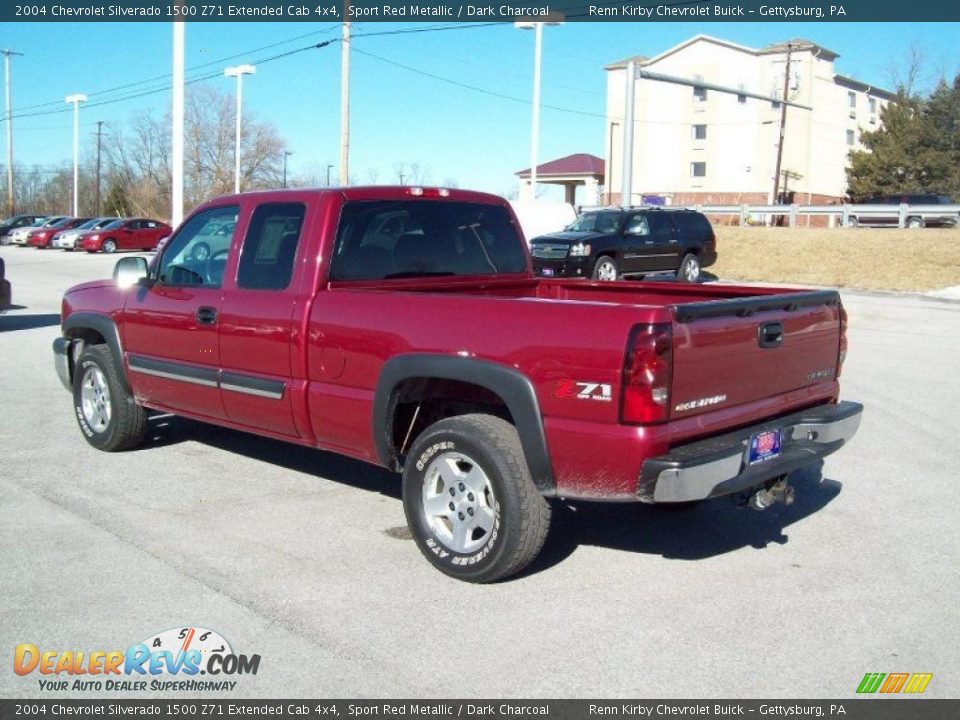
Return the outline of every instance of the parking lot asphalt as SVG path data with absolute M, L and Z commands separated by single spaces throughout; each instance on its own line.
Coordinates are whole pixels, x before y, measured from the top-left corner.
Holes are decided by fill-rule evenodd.
M 154 417 L 152 440 L 140 450 L 118 454 L 98 453 L 83 440 L 52 364 L 51 342 L 58 334 L 60 294 L 75 282 L 109 276 L 115 257 L 1 247 L 17 305 L 0 322 L 0 697 L 85 697 L 89 693 L 40 691 L 37 672 L 21 678 L 11 668 L 15 645 L 28 642 L 50 650 L 119 650 L 169 628 L 196 626 L 217 630 L 240 653 L 262 656 L 258 674 L 239 676 L 232 692 L 163 694 L 167 697 L 701 697 L 852 698 L 865 672 L 932 672 L 926 696 L 955 698 L 960 687 L 960 562 L 960 495 L 957 491 L 960 426 L 960 303 L 906 296 L 843 293 L 850 318 L 850 352 L 842 377 L 843 397 L 866 404 L 859 436 L 820 466 L 795 474 L 796 503 L 757 513 L 717 499 L 683 513 L 626 505 L 559 504 L 543 556 L 529 572 L 511 581 L 483 587 L 460 583 L 433 571 L 406 534 L 396 475 L 337 456 L 170 417 Z M 94 696 L 145 697 L 151 693 L 97 692 Z

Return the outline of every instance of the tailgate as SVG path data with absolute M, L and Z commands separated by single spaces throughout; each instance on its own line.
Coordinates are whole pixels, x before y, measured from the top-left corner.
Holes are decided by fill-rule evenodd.
M 671 418 L 686 417 L 716 409 L 773 397 L 808 386 L 832 380 L 836 377 L 840 336 L 840 300 L 837 291 L 806 292 L 675 305 L 672 390 L 671 395 Z

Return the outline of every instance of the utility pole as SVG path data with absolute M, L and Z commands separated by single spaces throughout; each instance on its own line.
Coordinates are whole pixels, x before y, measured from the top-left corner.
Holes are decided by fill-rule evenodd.
M 7 126 L 7 215 L 12 216 L 15 212 L 13 176 L 13 136 L 12 113 L 12 102 L 10 60 L 11 56 L 20 56 L 24 54 L 8 49 L 0 50 L 4 57 L 5 75 L 6 116 Z
M 326 165 L 326 187 L 330 187 L 331 183 L 331 171 L 334 166 L 331 164 Z
M 283 188 L 287 188 L 287 158 L 294 153 L 288 151 L 284 151 L 283 156 L 283 182 L 282 184 Z
M 779 135 L 774 175 L 773 194 L 772 200 L 774 204 L 778 204 L 779 196 L 780 178 L 785 132 L 785 126 L 790 77 L 791 56 L 792 48 L 791 43 L 787 43 L 787 48 L 786 63 L 784 77 L 783 92 L 780 105 L 781 112 L 780 116 Z
M 98 218 L 101 213 L 101 146 L 102 126 L 105 121 L 97 121 L 97 132 L 96 130 L 97 142 L 96 171 L 96 187 L 95 214 Z
M 340 187 L 346 187 L 349 183 L 349 72 L 351 24 L 349 20 L 350 14 L 350 0 L 344 0 L 344 20 L 342 28 L 341 81 L 341 133 L 340 156 Z
M 78 170 L 79 158 L 79 104 L 88 100 L 87 96 L 79 93 L 66 96 L 65 102 L 73 105 L 73 196 L 72 215 L 76 218 L 79 214 L 79 190 L 78 181 L 79 175 Z

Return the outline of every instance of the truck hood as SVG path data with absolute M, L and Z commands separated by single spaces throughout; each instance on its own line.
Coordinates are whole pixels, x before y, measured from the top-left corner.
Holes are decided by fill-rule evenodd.
M 536 237 L 531 240 L 531 244 L 546 243 L 565 243 L 572 244 L 582 242 L 588 242 L 608 236 L 606 234 L 593 231 L 562 231 Z
M 88 290 L 90 290 L 108 287 L 116 288 L 116 285 L 112 279 L 102 279 L 82 283 L 72 286 L 66 291 L 65 296 Z

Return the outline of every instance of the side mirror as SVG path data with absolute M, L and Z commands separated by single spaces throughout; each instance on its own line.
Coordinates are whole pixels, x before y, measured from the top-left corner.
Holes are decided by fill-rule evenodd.
M 138 284 L 140 280 L 148 276 L 148 271 L 146 259 L 142 257 L 125 257 L 118 260 L 113 271 L 113 278 L 119 288 L 127 288 L 132 286 Z

